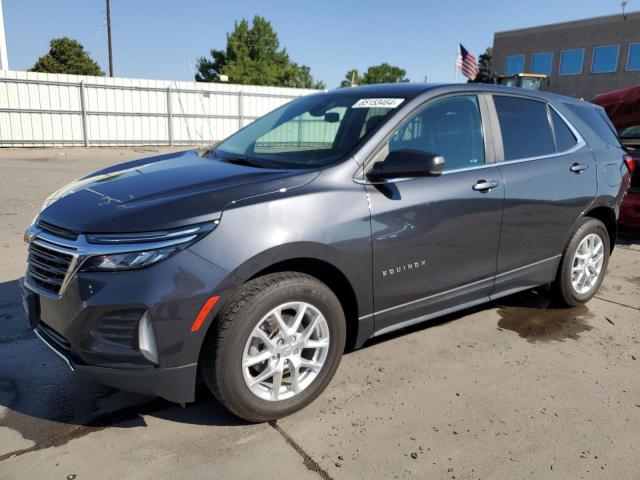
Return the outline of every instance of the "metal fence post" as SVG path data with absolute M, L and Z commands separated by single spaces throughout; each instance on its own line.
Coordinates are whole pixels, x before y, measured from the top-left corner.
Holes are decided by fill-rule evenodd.
M 172 146 L 174 145 L 173 128 L 172 104 L 172 88 L 170 85 L 167 90 L 167 109 L 168 129 L 169 145 Z
M 80 81 L 80 96 L 81 114 L 82 122 L 83 136 L 84 146 L 87 147 L 89 146 L 88 129 L 87 117 L 86 104 L 85 93 L 86 93 L 84 81 Z
M 243 128 L 244 124 L 244 94 L 242 90 L 241 89 L 238 93 L 238 111 L 239 125 L 239 129 Z

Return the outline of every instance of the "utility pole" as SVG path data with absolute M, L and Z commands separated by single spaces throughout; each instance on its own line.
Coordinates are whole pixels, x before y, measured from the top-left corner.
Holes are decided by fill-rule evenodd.
M 109 67 L 109 76 L 113 78 L 113 69 L 112 48 L 111 25 L 110 4 L 110 0 L 106 0 L 106 7 L 107 27 L 108 45 Z
M 8 71 L 9 67 L 7 53 L 4 25 L 3 15 L 2 0 L 0 0 L 0 71 Z

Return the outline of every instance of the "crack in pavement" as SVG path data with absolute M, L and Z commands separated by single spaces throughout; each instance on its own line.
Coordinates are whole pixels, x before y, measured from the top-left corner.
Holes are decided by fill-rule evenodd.
M 329 473 L 322 468 L 301 446 L 278 425 L 276 421 L 269 421 L 268 424 L 281 435 L 290 446 L 302 457 L 304 465 L 308 470 L 318 474 L 319 476 L 325 480 L 333 480 Z
M 630 308 L 636 310 L 640 310 L 640 308 L 635 306 L 629 305 L 619 302 L 607 299 L 603 297 L 597 295 L 593 297 L 599 300 L 618 305 L 623 307 Z

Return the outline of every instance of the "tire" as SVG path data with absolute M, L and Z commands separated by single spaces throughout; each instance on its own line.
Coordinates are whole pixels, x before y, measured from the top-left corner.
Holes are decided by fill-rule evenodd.
M 242 285 L 223 309 L 216 321 L 215 330 L 209 332 L 204 344 L 200 364 L 203 379 L 218 401 L 236 416 L 251 422 L 264 422 L 286 416 L 307 406 L 324 390 L 332 378 L 340 362 L 345 345 L 346 331 L 344 312 L 335 294 L 324 284 L 314 277 L 296 272 L 284 272 L 262 276 Z M 244 366 L 264 356 L 269 357 L 250 367 Z M 277 372 L 261 381 L 259 377 L 273 371 Z M 294 322 L 300 316 L 299 327 L 293 330 Z M 285 323 L 278 323 L 276 311 Z M 304 348 L 311 345 L 318 347 Z
M 607 229 L 601 221 L 594 218 L 583 218 L 575 228 L 563 254 L 556 278 L 552 286 L 552 294 L 561 305 L 573 307 L 586 303 L 595 295 L 603 280 L 608 264 L 610 252 L 610 241 Z M 581 270 L 583 260 L 576 258 L 577 249 L 581 248 L 580 254 L 588 251 L 588 243 L 583 244 L 588 237 L 593 241 L 597 237 L 601 243 L 602 260 L 597 277 L 588 282 L 586 279 L 595 272 L 595 266 L 591 266 L 586 270 Z M 585 284 L 580 289 L 580 278 L 585 278 Z M 591 260 L 597 257 L 588 255 Z M 588 269 L 589 275 L 585 273 Z M 579 284 L 575 284 L 574 279 Z

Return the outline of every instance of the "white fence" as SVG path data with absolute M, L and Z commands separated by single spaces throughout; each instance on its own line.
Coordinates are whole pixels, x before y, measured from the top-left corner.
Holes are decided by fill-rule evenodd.
M 293 99 L 317 91 L 305 89 L 171 81 L 97 77 L 8 71 L 0 73 L 0 146 L 9 147 L 36 146 L 105 146 L 206 144 L 221 140 L 256 118 Z

